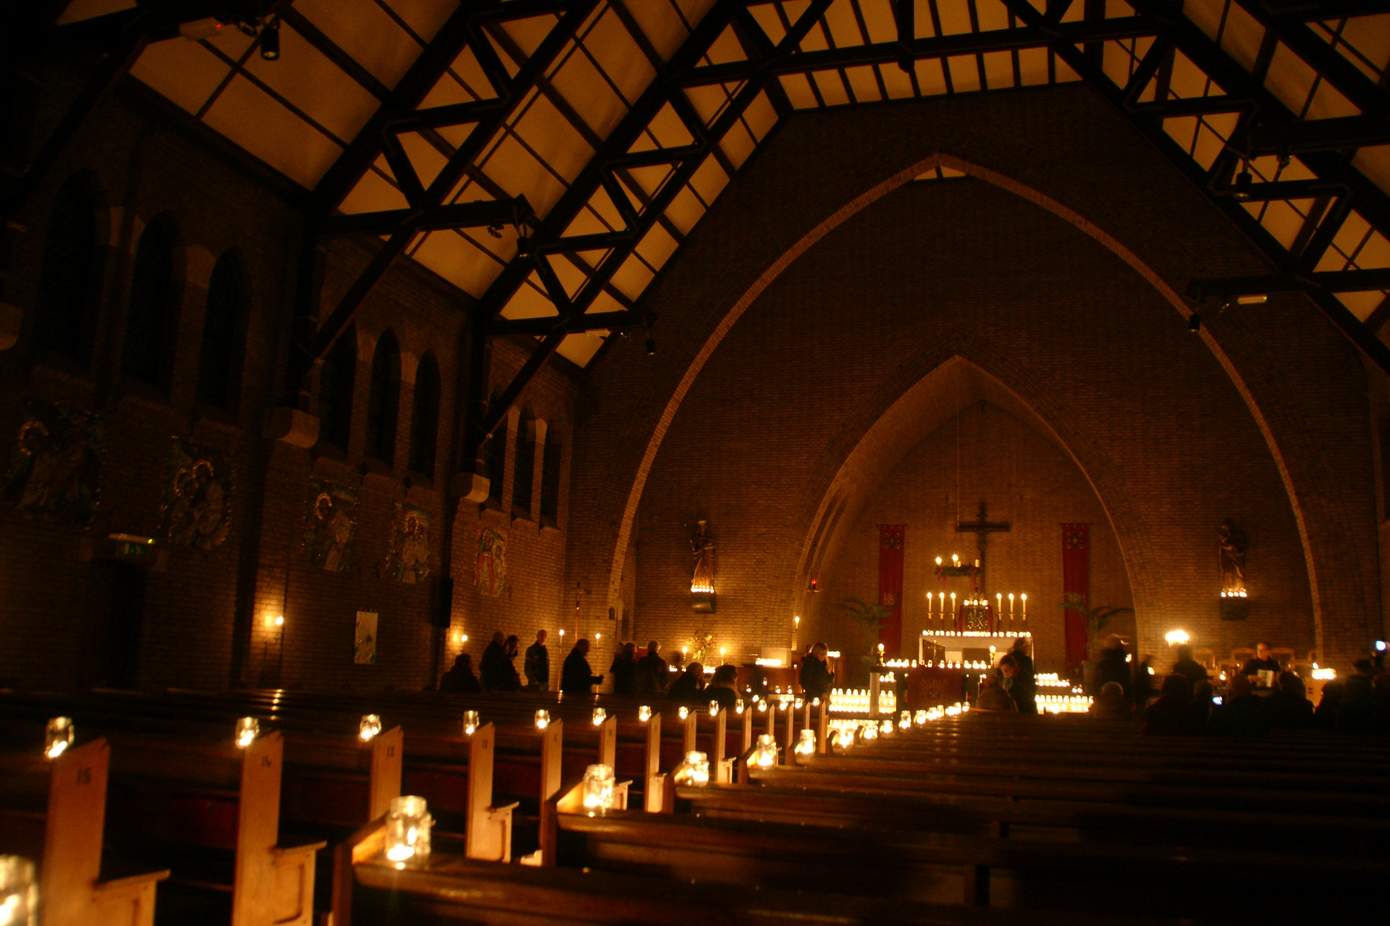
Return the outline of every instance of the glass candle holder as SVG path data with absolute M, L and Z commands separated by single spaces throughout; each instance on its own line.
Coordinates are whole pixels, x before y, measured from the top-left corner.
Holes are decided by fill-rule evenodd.
M 910 711 L 902 711 L 900 714 L 898 725 L 900 729 L 905 730 L 910 729 L 912 722 L 912 716 Z
M 652 713 L 652 708 L 648 705 L 639 705 L 638 712 L 638 718 L 639 722 L 646 723 L 651 719 Z
M 804 707 L 804 699 L 797 697 L 794 703 L 795 708 L 799 710 Z
M 779 699 L 778 708 L 779 710 L 784 712 L 788 710 L 790 703 L 788 699 Z
M 757 709 L 759 713 L 765 713 L 768 709 L 766 700 L 760 699 L 756 701 L 757 705 Z
M 0 923 L 9 926 L 38 926 L 38 884 L 35 864 L 30 859 L 15 855 L 0 855 Z
M 593 708 L 591 720 L 594 727 L 602 726 L 607 718 L 607 713 L 605 708 L 599 707 Z
M 548 709 L 538 709 L 535 713 L 534 719 L 535 727 L 539 730 L 544 730 L 549 726 L 551 719 Z
M 735 713 L 738 715 L 742 715 L 745 710 L 745 705 L 743 699 L 737 699 L 735 705 Z
M 878 727 L 874 722 L 869 722 L 860 728 L 860 739 L 865 742 L 871 742 L 876 740 L 878 736 Z
M 463 714 L 462 723 L 462 732 L 465 737 L 471 737 L 477 730 L 480 725 L 480 719 L 478 710 L 465 710 Z
M 430 834 L 433 821 L 429 814 L 425 798 L 417 796 L 400 796 L 391 800 L 386 823 L 386 858 L 401 868 L 408 864 L 420 864 L 426 861 L 430 853 Z
M 676 784 L 700 787 L 708 785 L 710 778 L 710 768 L 707 754 L 699 751 L 690 751 L 685 754 L 685 760 L 675 769 L 674 778 Z
M 678 710 L 678 718 L 683 721 L 687 719 L 689 715 L 689 710 L 687 706 L 681 705 Z
M 238 748 L 244 749 L 249 747 L 259 735 L 259 723 L 256 717 L 245 716 L 237 719 L 235 730 L 235 743 Z
M 880 731 L 884 736 L 891 735 L 894 731 L 894 723 L 890 720 L 885 720 L 881 724 Z
M 359 739 L 364 742 L 368 742 L 375 738 L 382 730 L 382 723 L 379 715 L 375 714 L 366 714 L 361 717 L 359 724 Z
M 708 702 L 708 712 L 711 717 L 716 717 L 720 710 L 720 703 L 716 700 L 712 700 Z
M 44 756 L 49 759 L 56 759 L 70 747 L 74 738 L 74 726 L 71 718 L 64 716 L 58 716 L 49 719 L 46 726 L 45 737 Z
M 756 746 L 751 758 L 752 764 L 757 767 L 767 769 L 777 764 L 777 747 L 771 734 L 760 734 Z
M 800 730 L 797 744 L 794 748 L 795 754 L 801 756 L 810 756 L 815 754 L 816 750 L 816 734 L 814 730 L 808 728 Z
M 915 712 L 914 718 L 914 722 L 919 726 L 925 725 L 928 721 L 928 712 L 924 709 L 920 709 Z
M 586 813 L 590 816 L 602 814 L 613 808 L 615 797 L 615 777 L 613 768 L 606 764 L 594 764 L 587 767 L 583 779 L 583 805 Z

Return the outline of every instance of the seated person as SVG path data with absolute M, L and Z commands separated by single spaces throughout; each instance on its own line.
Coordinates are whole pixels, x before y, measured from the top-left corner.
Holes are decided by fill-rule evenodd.
M 730 664 L 723 664 L 717 667 L 709 683 L 703 690 L 703 694 L 706 701 L 718 701 L 721 711 L 734 709 L 737 701 L 737 668 Z
M 1313 725 L 1313 704 L 1306 698 L 1304 683 L 1298 675 L 1292 672 L 1284 672 L 1279 676 L 1278 689 L 1270 699 L 1272 724 L 1275 728 L 1292 729 L 1307 729 Z
M 1261 641 L 1256 644 L 1256 656 L 1246 661 L 1240 672 L 1242 676 L 1258 676 L 1261 671 L 1268 671 L 1273 673 L 1276 680 L 1282 669 L 1278 661 L 1272 657 L 1271 651 L 1267 642 Z
M 461 653 L 457 655 L 452 668 L 445 673 L 441 680 L 440 691 L 474 693 L 481 693 L 481 685 L 472 668 L 471 655 L 467 653 Z
M 704 687 L 703 668 L 701 663 L 693 661 L 686 665 L 683 674 L 673 682 L 668 691 L 668 699 L 676 703 L 690 705 L 698 703 Z
M 1176 650 L 1177 660 L 1172 668 L 1172 673 L 1185 676 L 1193 684 L 1208 678 L 1207 669 L 1193 658 L 1191 647 L 1187 645 L 1179 645 Z
M 1106 720 L 1126 720 L 1129 715 L 1129 702 L 1120 683 L 1116 681 L 1108 681 L 1102 685 L 1089 710 L 1089 715 Z
M 1231 681 L 1230 689 L 1224 705 L 1212 715 L 1212 726 L 1215 731 L 1234 736 L 1261 736 L 1268 732 L 1272 721 L 1270 705 L 1267 700 L 1254 694 L 1250 677 L 1239 673 Z
M 1156 735 L 1180 735 L 1198 732 L 1191 709 L 1192 697 L 1192 683 L 1185 675 L 1173 674 L 1166 677 L 1161 688 L 1159 698 L 1144 712 L 1144 733 Z
M 1017 705 L 1004 689 L 998 679 L 992 676 L 987 676 L 981 680 L 975 703 L 974 710 L 989 712 L 1017 712 Z

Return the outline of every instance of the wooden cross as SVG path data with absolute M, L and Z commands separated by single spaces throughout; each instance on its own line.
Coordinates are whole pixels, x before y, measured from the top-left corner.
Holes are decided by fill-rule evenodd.
M 957 533 L 975 533 L 977 537 L 977 546 L 979 557 L 979 567 L 977 573 L 976 592 L 985 597 L 986 587 L 985 580 L 987 540 L 990 533 L 1011 531 L 1011 522 L 992 522 L 988 520 L 987 503 L 982 499 L 979 503 L 977 518 L 974 522 L 957 522 L 955 529 Z

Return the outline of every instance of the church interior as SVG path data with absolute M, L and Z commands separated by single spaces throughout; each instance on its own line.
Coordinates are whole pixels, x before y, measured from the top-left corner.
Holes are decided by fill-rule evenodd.
M 0 639 L 0 924 L 713 923 L 1246 922 L 1382 912 L 1390 901 L 1390 3 L 1370 0 L 33 0 L 0 13 Z

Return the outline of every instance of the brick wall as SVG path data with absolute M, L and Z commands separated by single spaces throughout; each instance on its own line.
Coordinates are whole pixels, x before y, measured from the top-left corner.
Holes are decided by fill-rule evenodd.
M 1380 627 L 1378 563 L 1365 380 L 1354 351 L 1311 305 L 1293 296 L 1209 320 L 1200 337 L 1188 336 L 1173 297 L 1192 277 L 1261 272 L 1263 265 L 1223 218 L 1122 120 L 1084 90 L 1072 89 L 802 115 L 789 119 L 714 207 L 646 298 L 659 312 L 660 355 L 648 360 L 631 344 L 616 344 L 592 374 L 581 417 L 568 576 L 620 595 L 629 537 L 638 536 L 637 635 L 684 636 L 704 622 L 689 610 L 686 523 L 708 516 L 721 542 L 720 622 L 755 640 L 780 639 L 800 597 L 799 562 L 840 462 L 895 399 L 950 356 L 962 355 L 1003 381 L 1044 419 L 1080 463 L 1112 516 L 1125 555 L 1146 650 L 1177 620 L 1218 648 L 1264 634 L 1344 657 Z M 1216 620 L 1215 525 L 1232 516 L 1251 533 L 1252 590 L 1270 596 L 1243 626 Z M 948 154 L 1017 196 L 979 182 L 898 189 L 938 152 Z

